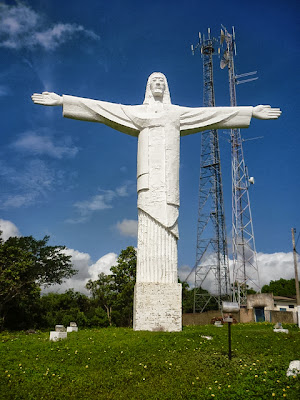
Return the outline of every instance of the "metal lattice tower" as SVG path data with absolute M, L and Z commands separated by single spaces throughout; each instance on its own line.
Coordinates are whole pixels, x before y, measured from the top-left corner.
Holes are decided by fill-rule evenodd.
M 247 298 L 247 287 L 252 287 L 256 290 L 260 290 L 259 277 L 255 245 L 255 242 L 250 204 L 249 191 L 250 182 L 253 183 L 253 178 L 249 179 L 247 170 L 244 159 L 241 133 L 239 129 L 232 129 L 230 134 L 231 140 L 232 204 L 232 244 L 233 266 L 233 301 L 245 306 Z M 221 61 L 221 68 L 228 66 L 229 79 L 230 101 L 231 106 L 237 106 L 236 93 L 236 84 L 252 80 L 257 78 L 248 79 L 241 82 L 237 82 L 237 78 L 255 74 L 251 73 L 235 76 L 234 64 L 235 42 L 235 38 L 234 27 L 232 35 L 223 27 L 225 31 L 221 31 L 221 41 L 225 39 L 227 47 Z
M 228 254 L 225 224 L 221 170 L 220 156 L 218 136 L 217 130 L 209 130 L 201 133 L 201 150 L 198 216 L 196 262 L 194 269 L 195 275 L 194 304 L 194 312 L 203 312 L 207 306 L 211 298 L 215 298 L 220 309 L 223 298 L 228 296 L 230 283 L 229 282 Z M 209 29 L 207 39 L 199 34 L 199 43 L 196 47 L 200 47 L 203 63 L 203 83 L 204 87 L 203 96 L 203 100 L 204 106 L 211 107 L 215 106 L 215 99 L 213 77 L 213 55 L 215 51 L 214 47 L 216 40 L 211 38 Z M 207 289 L 211 293 L 203 293 L 203 289 Z M 194 53 L 193 45 L 192 49 Z

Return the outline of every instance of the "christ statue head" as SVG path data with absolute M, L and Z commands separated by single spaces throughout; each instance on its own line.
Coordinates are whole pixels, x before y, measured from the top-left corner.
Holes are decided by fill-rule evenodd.
M 151 104 L 155 102 L 156 101 L 160 101 L 165 104 L 171 104 L 170 94 L 167 81 L 165 75 L 159 72 L 154 72 L 149 76 L 146 87 L 145 99 L 143 104 Z

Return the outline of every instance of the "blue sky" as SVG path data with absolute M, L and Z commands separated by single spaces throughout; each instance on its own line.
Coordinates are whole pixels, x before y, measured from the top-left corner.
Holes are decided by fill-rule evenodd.
M 229 29 L 235 25 L 237 43 L 236 74 L 258 70 L 259 80 L 236 87 L 238 105 L 270 104 L 283 110 L 278 121 L 252 121 L 249 129 L 242 131 L 245 139 L 261 136 L 264 138 L 244 142 L 244 154 L 249 173 L 257 181 L 250 189 L 252 213 L 262 281 L 293 276 L 293 261 L 291 251 L 291 227 L 299 227 L 299 136 L 297 112 L 299 99 L 299 28 L 296 21 L 300 6 L 296 1 L 254 1 L 250 3 L 234 1 L 208 3 L 196 1 L 154 1 L 147 3 L 136 1 L 87 1 L 30 0 L 20 2 L 6 1 L 0 2 L 0 100 L 1 104 L 0 191 L 0 224 L 5 234 L 33 235 L 37 239 L 50 234 L 52 244 L 67 245 L 81 274 L 67 284 L 80 289 L 83 281 L 103 270 L 107 272 L 118 253 L 129 245 L 136 246 L 136 139 L 99 124 L 63 119 L 60 107 L 50 108 L 33 105 L 30 95 L 45 90 L 125 104 L 140 104 L 143 100 L 147 77 L 154 71 L 161 71 L 168 77 L 172 103 L 193 107 L 202 105 L 202 63 L 199 53 L 192 57 L 190 45 L 197 43 L 198 32 L 205 32 L 209 26 L 213 36 L 219 36 L 221 23 Z M 180 187 L 181 192 L 179 258 L 179 267 L 187 269 L 195 264 L 200 151 L 200 134 L 184 137 L 181 142 Z M 221 157 L 228 238 L 231 233 L 231 192 L 230 147 L 226 133 L 220 132 Z M 215 81 L 216 105 L 229 106 L 227 71 L 218 69 L 219 59 L 215 57 Z

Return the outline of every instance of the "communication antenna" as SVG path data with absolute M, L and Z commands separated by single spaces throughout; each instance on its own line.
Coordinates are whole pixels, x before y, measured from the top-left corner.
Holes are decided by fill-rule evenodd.
M 200 166 L 199 199 L 197 230 L 197 238 L 196 261 L 195 266 L 189 276 L 194 273 L 195 277 L 194 298 L 194 312 L 204 312 L 213 297 L 219 308 L 221 308 L 222 300 L 228 299 L 230 287 L 229 276 L 228 256 L 223 196 L 219 143 L 217 130 L 209 130 L 201 133 L 201 153 Z M 216 39 L 212 38 L 210 29 L 208 29 L 207 38 L 199 32 L 199 42 L 195 47 L 191 46 L 193 54 L 195 54 L 195 50 L 199 48 L 203 63 L 203 105 L 209 107 L 215 107 L 215 98 L 213 76 L 213 56 L 216 52 L 215 48 L 218 43 Z
M 232 164 L 231 168 L 232 176 L 232 240 L 233 272 L 233 301 L 245 306 L 247 298 L 247 288 L 252 286 L 256 290 L 260 290 L 259 276 L 251 211 L 249 193 L 249 186 L 254 183 L 254 178 L 248 176 L 248 172 L 244 159 L 241 134 L 240 129 L 231 129 L 231 160 Z M 237 106 L 236 93 L 236 85 L 252 81 L 257 79 L 257 77 L 250 78 L 245 80 L 239 81 L 237 79 L 255 75 L 257 71 L 235 76 L 234 63 L 234 55 L 236 55 L 235 31 L 233 26 L 231 35 L 222 24 L 221 35 L 221 41 L 226 43 L 226 47 L 220 63 L 221 70 L 228 66 L 229 81 L 230 99 L 231 106 Z

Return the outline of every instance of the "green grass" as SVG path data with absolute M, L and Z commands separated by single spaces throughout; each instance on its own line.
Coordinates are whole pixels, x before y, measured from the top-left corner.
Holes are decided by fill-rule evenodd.
M 81 330 L 77 333 L 68 334 L 68 339 L 58 342 L 49 342 L 49 332 L 27 335 L 22 332 L 0 333 L 0 399 L 84 399 L 88 400 L 97 399 L 173 399 L 270 399 L 275 398 L 300 399 L 300 377 L 286 377 L 286 371 L 291 360 L 300 359 L 299 331 L 296 326 L 286 326 L 291 333 L 287 334 L 273 332 L 273 324 L 239 324 L 232 327 L 232 360 L 228 361 L 228 346 L 227 327 L 203 326 L 185 327 L 181 333 L 145 332 L 135 332 L 131 329 L 115 328 Z M 212 335 L 213 340 L 203 339 L 202 335 Z

